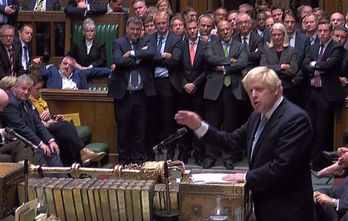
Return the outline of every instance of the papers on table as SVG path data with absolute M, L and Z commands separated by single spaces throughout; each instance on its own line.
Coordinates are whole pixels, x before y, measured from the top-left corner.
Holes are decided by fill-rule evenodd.
M 194 183 L 201 184 L 217 184 L 232 183 L 236 183 L 233 181 L 226 181 L 222 179 L 225 176 L 229 174 L 223 173 L 200 173 L 198 174 L 193 174 L 191 175 L 191 179 Z

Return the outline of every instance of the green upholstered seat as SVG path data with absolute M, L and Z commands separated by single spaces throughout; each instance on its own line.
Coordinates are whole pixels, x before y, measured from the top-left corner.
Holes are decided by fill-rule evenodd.
M 118 31 L 119 25 L 117 24 L 96 24 L 96 41 L 105 43 L 106 47 L 107 63 L 107 67 L 110 67 L 112 63 L 113 45 L 112 45 L 114 38 L 115 40 L 118 36 Z M 72 35 L 73 43 L 77 42 L 83 39 L 83 25 L 81 24 L 74 24 L 72 28 Z
M 91 143 L 86 146 L 91 150 L 95 152 L 108 152 L 109 147 L 108 144 L 104 143 Z
M 80 126 L 76 126 L 77 132 L 79 137 L 85 144 L 89 142 L 91 137 L 91 129 L 87 126 L 82 125 Z
M 0 162 L 13 162 L 12 155 L 8 154 L 0 154 Z

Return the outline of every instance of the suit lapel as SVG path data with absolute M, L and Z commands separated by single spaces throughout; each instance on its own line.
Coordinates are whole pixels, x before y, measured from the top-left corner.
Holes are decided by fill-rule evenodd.
M 254 149 L 252 159 L 251 157 L 250 164 L 252 164 L 253 163 L 257 154 L 261 144 L 266 137 L 269 132 L 273 130 L 271 129 L 278 124 L 282 115 L 283 115 L 284 108 L 284 104 L 285 100 L 283 98 L 283 100 L 273 113 L 270 118 L 267 122 L 262 132 L 261 133 L 257 142 Z M 255 135 L 256 130 L 255 128 L 254 133 Z M 257 118 L 260 119 L 260 118 L 261 117 Z
M 200 55 L 201 57 L 202 49 L 202 45 L 201 40 L 198 40 L 198 44 L 197 45 L 195 54 L 194 59 L 193 67 L 196 65 L 197 61 L 197 60 L 199 57 Z

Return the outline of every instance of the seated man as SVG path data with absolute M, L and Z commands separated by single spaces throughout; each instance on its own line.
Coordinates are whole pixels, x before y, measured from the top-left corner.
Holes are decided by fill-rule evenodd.
M 22 75 L 17 78 L 13 91 L 9 93 L 9 100 L 8 104 L 4 109 L 2 113 L 0 113 L 0 117 L 5 126 L 12 128 L 18 133 L 38 147 L 38 153 L 45 158 L 44 159 L 48 166 L 59 167 L 63 166 L 62 162 L 59 156 L 59 148 L 55 141 L 53 137 L 47 130 L 41 122 L 36 111 L 33 107 L 32 103 L 28 99 L 33 82 L 28 75 Z
M 343 218 L 348 210 L 348 177 L 345 177 L 344 181 L 336 187 L 321 189 L 313 192 L 313 198 L 315 203 L 315 207 L 314 213 L 316 221 L 332 221 L 347 220 Z M 338 153 L 340 157 L 339 160 L 332 165 L 323 169 L 324 170 L 319 171 L 319 175 L 329 175 L 342 174 L 348 167 L 348 148 L 344 147 L 338 148 Z
M 44 79 L 46 83 L 46 88 L 65 89 L 71 89 L 75 90 L 80 89 L 88 89 L 88 85 L 87 80 L 94 77 L 98 77 L 107 76 L 111 74 L 111 69 L 107 68 L 95 67 L 88 69 L 84 70 L 80 70 L 75 68 L 75 59 L 71 57 L 67 56 L 63 58 L 59 68 L 59 71 L 54 65 L 43 66 L 40 70 L 41 75 Z

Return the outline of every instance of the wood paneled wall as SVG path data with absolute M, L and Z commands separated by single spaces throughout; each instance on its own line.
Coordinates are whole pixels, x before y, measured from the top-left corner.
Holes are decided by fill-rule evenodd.
M 114 106 L 113 99 L 107 96 L 107 91 L 99 91 L 79 90 L 75 91 L 67 90 L 43 89 L 42 94 L 43 98 L 47 101 L 51 113 L 57 114 L 62 113 L 62 114 L 71 113 L 79 113 L 80 117 L 81 125 L 86 125 L 91 128 L 92 132 L 91 142 L 103 142 L 109 144 L 109 163 L 117 163 L 117 126 L 114 117 Z

